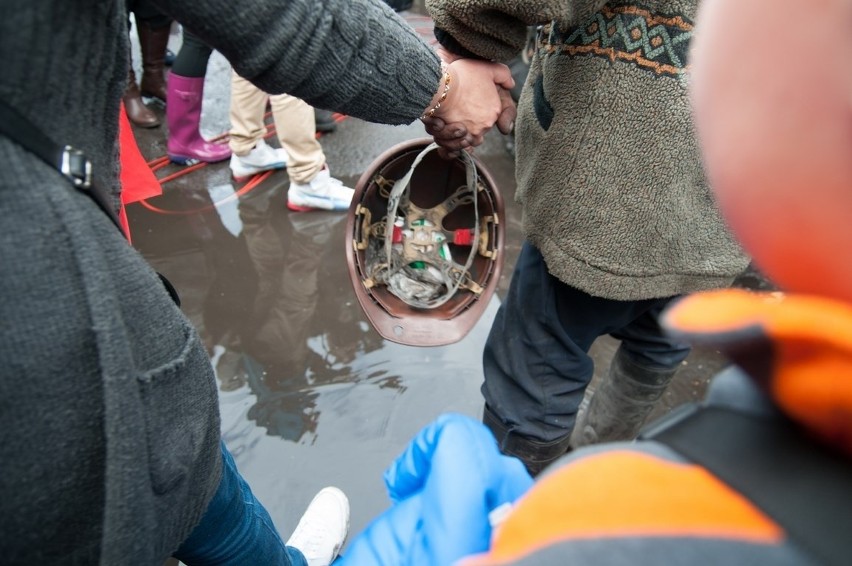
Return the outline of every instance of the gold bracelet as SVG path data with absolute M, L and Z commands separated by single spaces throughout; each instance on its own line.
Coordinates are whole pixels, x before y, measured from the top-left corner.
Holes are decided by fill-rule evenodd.
M 451 76 L 448 70 L 444 75 L 444 88 L 442 93 L 438 101 L 435 106 L 422 115 L 420 119 L 423 120 L 431 117 L 435 114 L 447 97 L 451 84 Z

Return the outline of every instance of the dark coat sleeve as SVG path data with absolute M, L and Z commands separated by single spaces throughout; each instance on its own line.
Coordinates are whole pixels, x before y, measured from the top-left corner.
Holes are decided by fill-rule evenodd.
M 418 118 L 429 104 L 438 86 L 440 75 L 439 59 L 430 46 L 397 14 L 380 0 L 240 0 L 155 0 L 158 6 L 223 54 L 232 64 L 237 72 L 270 94 L 287 93 L 300 98 L 317 107 L 333 110 L 370 121 L 391 124 L 409 123 Z

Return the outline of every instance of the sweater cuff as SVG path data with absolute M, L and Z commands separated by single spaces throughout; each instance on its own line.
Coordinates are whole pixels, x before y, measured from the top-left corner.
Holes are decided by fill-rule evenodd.
M 441 46 L 456 55 L 467 58 L 485 60 L 483 58 L 463 46 L 452 36 L 446 31 L 436 26 L 434 29 L 434 34 Z

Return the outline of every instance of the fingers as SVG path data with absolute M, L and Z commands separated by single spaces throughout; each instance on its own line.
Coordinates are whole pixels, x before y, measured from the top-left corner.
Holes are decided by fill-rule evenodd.
M 482 144 L 485 139 L 481 136 L 471 136 L 472 142 L 466 138 L 462 138 L 458 140 L 444 140 L 437 138 L 433 138 L 439 147 L 438 154 L 446 159 L 452 159 L 458 157 L 462 151 L 467 151 L 472 153 L 475 147 Z
M 401 455 L 397 457 L 387 469 L 384 476 L 389 495 L 393 501 L 400 501 L 421 490 L 433 471 L 433 459 L 442 454 L 441 461 L 449 462 L 444 465 L 453 465 L 453 458 L 447 457 L 447 453 L 460 455 L 455 463 L 463 469 L 468 459 L 461 457 L 465 450 L 462 433 L 472 426 L 468 423 L 473 419 L 457 414 L 448 413 L 442 415 L 420 430 L 410 442 Z
M 475 147 L 467 147 L 464 149 L 454 150 L 442 147 L 438 147 L 437 151 L 440 157 L 447 160 L 452 160 L 461 157 L 463 153 L 467 152 L 468 154 L 473 155 L 475 151 Z
M 510 70 L 506 65 L 499 63 L 493 63 L 492 65 L 493 79 L 494 83 L 505 89 L 510 89 L 514 87 L 515 83 Z
M 443 147 L 438 147 L 437 151 L 440 157 L 446 160 L 451 160 L 455 159 L 461 155 L 461 151 L 455 151 L 449 150 Z
M 495 72 L 492 68 L 493 63 L 468 59 L 459 59 L 447 67 L 452 79 L 450 89 L 444 103 L 435 115 L 448 123 L 462 123 L 471 136 L 481 137 L 493 126 L 500 114 L 502 106 L 492 78 Z M 476 140 L 468 138 L 474 144 Z
M 457 140 L 464 138 L 468 135 L 467 129 L 463 123 L 456 123 L 448 124 L 440 118 L 430 117 L 422 120 L 427 133 L 435 138 L 448 141 Z
M 516 106 L 509 90 L 502 88 L 498 88 L 502 109 L 498 118 L 496 124 L 500 132 L 507 136 L 512 131 L 517 114 Z
M 426 131 L 440 147 L 438 152 L 440 156 L 446 159 L 452 159 L 459 156 L 460 152 L 482 144 L 484 140 L 484 136 L 475 136 L 468 133 L 464 123 L 456 123 L 448 124 L 439 118 L 432 117 L 421 120 L 425 127 Z
M 458 58 L 447 67 L 451 77 L 451 86 L 443 102 L 430 118 L 423 120 L 427 131 L 444 150 L 440 154 L 446 156 L 458 155 L 458 152 L 475 147 L 483 143 L 485 134 L 496 124 L 501 132 L 505 134 L 511 132 L 516 115 L 516 109 L 509 90 L 515 83 L 507 66 L 497 63 L 479 60 Z

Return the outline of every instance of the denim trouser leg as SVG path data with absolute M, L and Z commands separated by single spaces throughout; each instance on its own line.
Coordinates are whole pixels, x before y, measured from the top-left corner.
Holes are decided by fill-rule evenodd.
M 551 442 L 570 435 L 585 391 L 594 374 L 594 366 L 588 351 L 598 337 L 608 334 L 622 340 L 625 350 L 643 363 L 662 368 L 676 366 L 689 354 L 689 346 L 666 337 L 656 321 L 660 312 L 672 299 L 666 298 L 637 301 L 617 301 L 594 297 L 563 283 L 551 275 L 539 251 L 529 243 L 525 243 L 517 262 L 508 293 L 498 312 L 486 343 L 483 359 L 485 377 L 482 392 L 489 410 L 514 434 L 544 442 Z
M 285 546 L 265 508 L 257 501 L 244 479 L 240 476 L 232 456 L 222 442 L 223 462 L 223 475 L 219 487 L 200 522 L 173 556 L 189 566 L 202 565 L 237 565 L 248 564 L 284 566 L 308 566 L 300 550 Z

